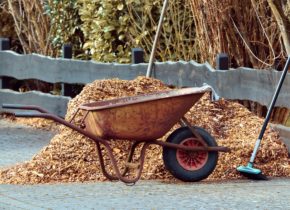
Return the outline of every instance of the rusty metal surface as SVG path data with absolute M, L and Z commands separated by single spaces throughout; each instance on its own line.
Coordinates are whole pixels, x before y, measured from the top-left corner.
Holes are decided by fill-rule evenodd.
M 106 139 L 117 139 L 138 140 L 140 141 L 157 139 L 161 137 L 173 127 L 180 119 L 202 96 L 206 92 L 210 90 L 207 88 L 185 88 L 185 89 L 165 91 L 145 95 L 121 98 L 105 101 L 91 103 L 80 106 L 81 109 L 90 110 L 85 120 L 86 130 L 96 135 Z
M 167 147 L 175 149 L 178 149 L 186 151 L 193 151 L 191 152 L 200 151 L 213 151 L 224 152 L 228 152 L 232 151 L 227 147 L 219 146 L 203 146 L 191 147 L 185 146 L 178 144 L 171 143 L 158 140 L 154 140 L 149 142 L 152 144 L 154 144 L 159 145 L 163 147 Z
M 155 140 L 164 135 L 175 123 L 177 123 L 184 115 L 202 96 L 205 92 L 210 90 L 207 88 L 185 88 L 187 89 L 164 91 L 140 96 L 128 97 L 124 98 L 92 103 L 81 106 L 80 109 L 84 109 L 86 113 L 84 118 L 85 128 L 77 126 L 72 123 L 75 115 L 70 122 L 66 121 L 59 117 L 49 113 L 47 111 L 35 106 L 15 105 L 3 105 L 8 108 L 13 109 L 26 109 L 35 110 L 41 112 L 37 114 L 15 114 L 16 117 L 33 117 L 51 119 L 68 127 L 93 140 L 96 144 L 101 167 L 104 176 L 111 180 L 119 180 L 125 183 L 129 183 L 133 184 L 139 180 L 142 173 L 146 150 L 150 144 L 156 144 L 163 147 L 168 147 L 191 151 L 225 151 L 227 148 L 219 147 L 208 147 L 204 146 L 192 148 L 187 147 L 183 145 L 178 145 Z M 112 149 L 108 140 L 111 138 L 134 140 L 126 163 L 125 168 L 122 172 L 115 158 Z M 112 174 L 107 171 L 104 162 L 103 153 L 100 146 L 100 142 L 105 147 L 114 171 Z M 136 148 L 140 143 L 144 143 L 141 148 L 139 159 L 138 163 L 133 163 L 132 158 Z M 127 174 L 128 170 L 133 164 L 137 165 L 134 178 Z
M 115 173 L 114 175 L 108 173 L 104 167 L 105 166 L 101 165 L 102 167 L 102 171 L 105 176 L 110 179 L 113 180 L 117 179 L 125 183 L 132 184 L 133 184 L 139 180 L 143 169 L 143 167 L 145 156 L 146 149 L 147 149 L 151 142 L 147 142 L 142 146 L 140 154 L 140 166 L 135 177 L 133 178 L 129 178 L 123 175 L 126 172 L 121 172 L 117 162 L 116 158 L 114 157 L 113 150 L 110 145 L 108 140 L 103 139 L 97 136 L 96 136 L 88 131 L 86 131 L 79 127 L 59 117 L 49 113 L 29 114 L 23 113 L 25 114 L 15 114 L 16 117 L 26 117 L 43 118 L 53 120 L 70 128 L 89 138 L 95 142 L 97 146 L 99 158 L 102 164 L 103 160 L 103 155 L 100 151 L 99 143 L 101 143 L 106 149 L 108 155 L 110 159 L 113 169 Z
M 192 148 L 181 145 L 177 145 L 172 143 L 164 142 L 156 140 L 149 141 L 145 141 L 141 149 L 139 161 L 140 166 L 136 172 L 136 176 L 134 178 L 130 178 L 126 176 L 127 168 L 125 168 L 125 171 L 121 172 L 116 159 L 114 156 L 113 151 L 110 145 L 108 140 L 99 137 L 93 134 L 89 131 L 87 131 L 69 122 L 68 122 L 61 118 L 52 114 L 46 113 L 41 113 L 39 114 L 15 114 L 16 117 L 32 117 L 50 119 L 60 123 L 72 129 L 89 138 L 95 142 L 98 148 L 98 153 L 100 161 L 103 174 L 109 179 L 113 180 L 117 179 L 125 183 L 133 183 L 137 182 L 140 178 L 143 168 L 146 150 L 150 144 L 156 144 L 164 147 L 168 147 L 185 150 L 190 151 L 223 151 L 227 153 L 228 149 L 224 147 L 196 147 Z M 115 174 L 109 174 L 102 163 L 103 161 L 103 155 L 100 150 L 99 143 L 101 143 L 106 149 L 108 155 L 112 164 Z M 135 149 L 132 148 L 129 156 L 133 153 Z M 128 162 L 131 162 L 130 157 L 129 157 Z M 140 139 L 140 144 L 142 141 Z
M 138 103 L 163 99 L 166 98 L 179 97 L 189 95 L 199 94 L 200 93 L 211 92 L 211 87 L 207 85 L 206 86 L 198 87 L 194 87 L 178 89 L 168 90 L 155 92 L 153 93 L 142 94 L 134 96 L 124 97 L 108 100 L 94 102 L 81 105 L 80 108 L 82 109 L 91 111 L 96 110 L 109 109 L 115 107 L 127 106 L 128 105 Z

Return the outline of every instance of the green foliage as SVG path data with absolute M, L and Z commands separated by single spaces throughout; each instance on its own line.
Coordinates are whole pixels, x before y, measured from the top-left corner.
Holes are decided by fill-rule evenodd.
M 62 45 L 69 42 L 73 44 L 79 58 L 89 58 L 97 61 L 106 62 L 110 62 L 129 63 L 131 59 L 131 49 L 134 47 L 140 47 L 145 50 L 146 60 L 148 60 L 151 50 L 158 23 L 163 0 L 149 0 L 145 1 L 137 0 L 125 0 L 121 1 L 115 0 L 46 0 L 44 8 L 46 14 L 50 15 L 52 31 L 51 34 L 53 45 L 60 50 Z M 159 43 L 157 47 L 156 58 L 161 61 L 168 60 L 188 60 L 196 58 L 194 24 L 188 0 L 184 1 L 171 1 L 167 10 Z
M 126 18 L 126 11 L 124 5 L 121 1 L 103 0 L 81 0 L 77 1 L 81 4 L 80 8 L 79 13 L 83 22 L 82 30 L 86 39 L 84 46 L 84 50 L 90 50 L 91 55 L 93 60 L 108 62 L 112 62 L 116 61 L 121 63 L 125 63 L 130 61 L 130 49 L 132 46 L 128 45 L 127 40 L 125 36 L 128 30 L 128 18 Z
M 190 1 L 174 0 L 176 1 L 170 1 L 163 22 L 162 30 L 159 42 L 157 47 L 156 58 L 161 61 L 172 60 L 189 60 L 196 59 L 198 55 L 195 40 L 195 35 L 194 18 L 192 17 L 192 13 L 190 5 Z M 151 50 L 159 19 L 162 6 L 164 5 L 162 0 L 136 1 L 128 0 L 127 3 L 128 12 L 130 19 L 130 25 L 129 32 L 130 40 L 133 40 L 133 45 L 138 45 L 145 49 L 148 55 Z
M 51 23 L 51 31 L 52 43 L 54 47 L 58 49 L 59 54 L 62 46 L 66 43 L 71 43 L 74 47 L 74 51 L 76 55 L 82 53 L 82 49 L 83 37 L 80 27 L 82 23 L 78 13 L 78 9 L 79 9 L 78 5 L 77 0 L 46 0 L 44 3 L 44 10 L 47 15 L 49 15 Z
M 140 47 L 145 49 L 147 61 L 151 50 L 158 23 L 163 0 L 150 0 L 146 1 L 132 0 L 121 1 L 107 0 L 78 0 L 79 4 L 79 14 L 83 23 L 82 28 L 85 38 L 84 50 L 89 50 L 93 60 L 108 62 L 113 62 L 126 63 L 130 62 L 131 54 L 132 47 Z M 172 1 L 169 5 L 163 25 L 163 29 L 157 49 L 156 58 L 161 61 L 168 60 L 187 60 L 196 58 L 196 50 L 194 50 L 195 42 L 194 25 L 192 15 L 188 1 Z

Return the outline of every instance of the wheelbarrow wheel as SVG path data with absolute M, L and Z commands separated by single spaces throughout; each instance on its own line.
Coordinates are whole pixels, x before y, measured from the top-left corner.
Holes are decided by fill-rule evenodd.
M 218 152 L 212 151 L 205 151 L 191 152 L 167 147 L 163 147 L 163 158 L 164 164 L 167 170 L 176 178 L 183 181 L 190 182 L 199 181 L 208 177 L 212 173 L 215 168 L 217 164 L 218 156 Z M 217 146 L 215 139 L 205 130 L 199 127 L 194 127 L 195 129 L 200 135 L 203 141 L 196 138 L 188 127 L 181 127 L 173 132 L 167 139 L 167 142 L 189 146 L 195 147 L 200 146 Z

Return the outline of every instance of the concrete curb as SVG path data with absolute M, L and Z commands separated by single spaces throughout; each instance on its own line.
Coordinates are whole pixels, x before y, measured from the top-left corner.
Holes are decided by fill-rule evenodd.
M 273 124 L 269 125 L 275 130 L 278 131 L 279 134 L 282 140 L 286 145 L 288 150 L 288 157 L 290 157 L 290 127 L 288 127 L 278 124 Z

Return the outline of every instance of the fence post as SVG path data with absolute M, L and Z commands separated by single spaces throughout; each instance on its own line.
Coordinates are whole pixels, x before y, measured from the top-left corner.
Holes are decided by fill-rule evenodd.
M 229 59 L 228 54 L 224 53 L 219 53 L 216 58 L 216 69 L 219 70 L 229 70 Z
M 144 52 L 142 48 L 132 48 L 132 62 L 133 64 L 144 63 Z
M 11 49 L 10 48 L 10 40 L 7 38 L 0 38 L 0 50 L 2 51 Z
M 64 44 L 62 48 L 62 57 L 64 58 L 71 59 L 72 57 L 72 45 L 70 44 Z
M 71 59 L 72 59 L 72 53 L 73 53 L 72 49 L 72 45 L 70 44 L 64 44 L 62 47 L 62 58 Z M 72 85 L 68 84 L 61 83 L 61 95 L 66 96 L 74 97 L 73 96 Z
M 0 38 L 0 51 L 9 50 L 10 50 L 10 40 L 7 38 Z M 8 88 L 8 82 L 7 78 L 3 77 L 0 76 L 0 88 L 3 89 Z
M 280 58 L 275 58 L 273 66 L 274 69 L 278 71 L 282 71 L 283 70 L 283 66 L 281 69 L 281 65 L 282 59 Z

